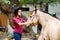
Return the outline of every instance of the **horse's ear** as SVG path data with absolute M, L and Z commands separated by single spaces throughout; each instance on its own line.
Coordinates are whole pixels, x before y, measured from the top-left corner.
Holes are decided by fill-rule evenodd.
M 36 13 L 33 11 L 32 14 L 33 15 Z

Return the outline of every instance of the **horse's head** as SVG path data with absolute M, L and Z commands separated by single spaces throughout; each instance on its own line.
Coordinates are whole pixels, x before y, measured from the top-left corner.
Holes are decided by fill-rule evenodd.
M 35 23 L 38 23 L 39 22 L 39 24 L 41 24 L 41 20 L 45 19 L 43 18 L 43 12 L 41 12 L 40 10 L 37 9 L 37 10 L 35 10 L 32 12 L 32 16 L 36 15 L 37 17 L 36 20 L 33 19 L 33 21 L 35 21 Z M 35 12 L 36 11 L 36 12 Z M 37 21 L 36 21 L 37 20 Z
M 28 19 L 28 21 L 32 21 L 32 26 L 34 24 L 38 24 L 39 23 L 40 25 L 40 11 L 36 9 L 36 10 L 33 11 L 32 14 Z
M 39 19 L 38 10 L 37 9 L 33 11 L 32 14 L 32 18 L 33 20 L 32 19 L 33 23 L 38 23 Z
M 38 15 L 36 15 L 36 12 L 38 12 L 36 10 L 32 12 L 32 15 L 31 14 L 27 21 L 30 22 L 31 21 L 32 22 L 31 25 L 34 25 L 38 23 L 38 20 L 39 20 Z M 36 11 L 36 12 L 35 12 Z

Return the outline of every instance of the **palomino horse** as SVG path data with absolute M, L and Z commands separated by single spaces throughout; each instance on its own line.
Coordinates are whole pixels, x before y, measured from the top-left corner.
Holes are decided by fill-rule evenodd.
M 38 10 L 37 11 L 36 15 L 38 15 L 39 21 L 39 22 L 42 26 L 42 30 L 40 35 L 38 39 L 39 40 L 45 40 L 43 39 L 48 40 L 60 40 L 60 20 L 57 19 L 53 17 L 48 14 L 42 12 Z M 36 24 L 38 22 L 33 19 L 33 22 L 34 20 Z M 35 13 L 34 11 L 33 14 Z M 36 18 L 36 20 L 37 20 L 37 19 Z

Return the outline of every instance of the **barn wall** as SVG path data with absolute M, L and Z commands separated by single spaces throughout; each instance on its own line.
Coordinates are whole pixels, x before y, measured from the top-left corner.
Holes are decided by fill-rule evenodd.
M 51 14 L 55 14 L 56 12 L 56 16 L 60 19 L 60 4 L 56 3 L 58 4 L 52 6 L 51 3 L 48 7 L 48 12 Z

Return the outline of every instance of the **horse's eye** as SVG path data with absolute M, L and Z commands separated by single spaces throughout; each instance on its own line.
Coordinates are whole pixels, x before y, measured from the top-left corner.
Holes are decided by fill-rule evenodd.
M 32 18 L 32 16 L 29 17 Z

